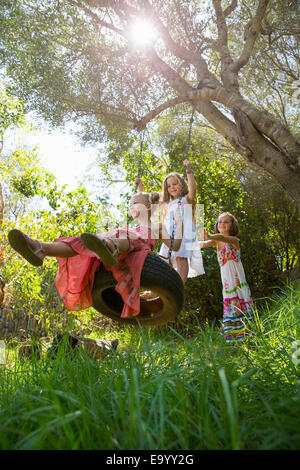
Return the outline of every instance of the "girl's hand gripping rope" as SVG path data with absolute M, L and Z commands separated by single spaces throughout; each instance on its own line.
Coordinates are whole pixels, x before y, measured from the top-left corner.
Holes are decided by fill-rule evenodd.
M 183 162 L 184 167 L 185 166 L 187 174 L 188 172 L 189 174 L 192 170 L 191 169 L 191 162 L 187 159 L 186 158 Z

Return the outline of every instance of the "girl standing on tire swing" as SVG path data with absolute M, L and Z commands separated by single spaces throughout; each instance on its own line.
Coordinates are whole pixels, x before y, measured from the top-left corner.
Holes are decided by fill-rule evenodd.
M 121 318 L 130 318 L 139 314 L 140 310 L 140 277 L 142 268 L 147 255 L 154 250 L 156 243 L 161 239 L 168 247 L 170 243 L 170 237 L 165 226 L 159 222 L 151 224 L 151 211 L 153 204 L 157 204 L 159 200 L 159 193 L 138 193 L 131 198 L 130 205 L 130 212 L 133 218 L 139 225 L 135 228 L 124 227 L 101 234 L 94 234 L 86 232 L 77 237 L 58 238 L 51 243 L 41 242 L 28 236 L 15 228 L 8 233 L 8 240 L 13 249 L 34 266 L 41 266 L 45 257 L 56 257 L 59 265 L 59 270 L 55 279 L 55 283 L 58 293 L 68 310 L 77 311 L 82 310 L 92 306 L 92 291 L 95 274 L 99 269 L 101 261 L 106 269 L 111 271 L 117 282 L 116 290 L 121 296 L 124 302 Z M 179 249 L 181 242 L 182 221 L 180 213 L 176 213 L 174 217 L 177 229 L 175 235 L 174 248 Z
M 175 268 L 185 284 L 187 277 L 194 277 L 204 273 L 199 241 L 197 243 L 196 231 L 193 220 L 193 215 L 196 198 L 196 182 L 191 167 L 191 163 L 187 158 L 183 162 L 185 167 L 188 181 L 187 183 L 180 174 L 176 172 L 169 173 L 164 179 L 162 187 L 162 198 L 161 205 L 163 218 L 168 211 L 168 230 L 170 234 L 173 232 L 174 226 L 174 213 L 180 208 L 183 223 L 181 236 L 182 240 L 181 246 L 176 245 L 172 246 L 171 259 L 172 264 Z M 168 259 L 170 244 L 163 243 L 160 249 L 159 255 L 164 258 Z M 138 190 L 143 190 L 142 180 L 138 177 L 135 182 L 138 186 Z M 190 261 L 194 253 L 193 263 Z

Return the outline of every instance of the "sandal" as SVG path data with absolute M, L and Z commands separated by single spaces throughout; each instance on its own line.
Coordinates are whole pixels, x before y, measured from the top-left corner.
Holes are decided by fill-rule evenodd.
M 85 232 L 80 235 L 80 238 L 84 246 L 98 255 L 103 263 L 108 266 L 113 266 L 117 264 L 117 256 L 119 252 L 118 247 L 112 239 L 110 239 L 114 245 L 115 248 L 113 253 L 107 243 L 106 239 L 98 235 L 91 233 Z
M 31 248 L 27 241 L 29 237 L 18 229 L 11 229 L 8 234 L 8 240 L 12 248 L 31 264 L 34 266 L 40 266 L 43 264 L 43 260 L 37 254 L 44 251 L 40 242 L 39 242 L 39 248 L 35 251 Z

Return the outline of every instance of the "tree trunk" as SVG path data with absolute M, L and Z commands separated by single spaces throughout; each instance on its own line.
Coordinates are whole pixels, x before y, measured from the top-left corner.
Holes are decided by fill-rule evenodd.
M 291 154 L 284 152 L 281 148 L 260 132 L 246 113 L 239 108 L 233 108 L 232 113 L 236 122 L 231 121 L 210 102 L 203 102 L 199 101 L 194 103 L 195 107 L 207 120 L 215 129 L 219 133 L 229 142 L 240 155 L 246 158 L 249 162 L 254 163 L 273 177 L 287 192 L 300 210 L 300 176 L 299 155 L 296 151 L 300 146 L 293 138 L 286 129 L 282 129 L 280 123 L 278 123 L 279 130 L 276 135 L 276 121 L 274 127 L 274 142 L 280 131 L 285 132 L 286 136 L 285 143 L 290 136 L 289 146 L 286 142 L 286 148 L 291 149 Z M 260 112 L 260 125 L 263 126 L 264 114 L 257 109 L 257 116 Z M 250 105 L 252 116 L 254 107 Z M 235 96 L 233 93 L 232 104 L 235 100 Z M 265 121 L 266 128 L 269 123 Z M 266 117 L 266 121 L 270 118 Z
M 234 139 L 231 139 L 231 143 L 235 148 L 243 146 L 247 149 L 245 152 L 238 151 L 246 157 L 248 161 L 254 163 L 274 177 L 288 193 L 295 202 L 300 210 L 300 172 L 298 168 L 295 168 L 293 157 L 287 155 L 278 148 L 255 128 L 248 117 L 240 112 L 236 116 L 237 124 L 239 128 L 239 135 L 237 145 Z M 241 117 L 243 125 L 240 125 Z
M 0 182 L 0 229 L 1 229 L 3 221 L 4 221 L 4 201 L 3 190 L 1 180 Z

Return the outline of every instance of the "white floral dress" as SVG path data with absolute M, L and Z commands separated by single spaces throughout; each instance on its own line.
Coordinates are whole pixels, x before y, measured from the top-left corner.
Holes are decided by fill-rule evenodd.
M 246 280 L 243 266 L 240 257 L 240 250 L 235 248 L 227 242 L 222 249 L 217 249 L 217 255 L 220 268 L 223 287 L 223 320 L 221 332 L 224 335 L 227 342 L 243 339 L 250 334 L 250 327 L 249 322 L 253 317 L 253 312 L 254 306 L 249 286 Z

